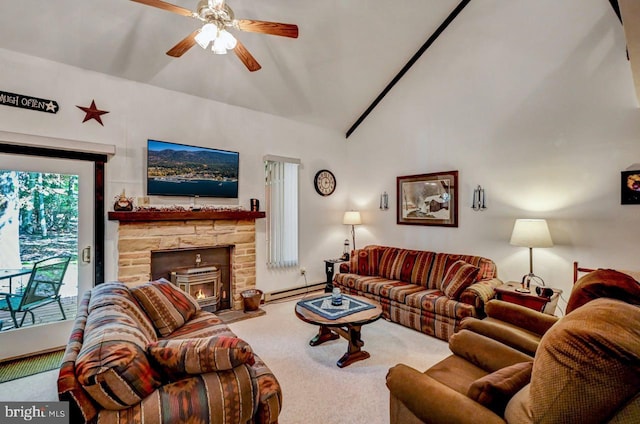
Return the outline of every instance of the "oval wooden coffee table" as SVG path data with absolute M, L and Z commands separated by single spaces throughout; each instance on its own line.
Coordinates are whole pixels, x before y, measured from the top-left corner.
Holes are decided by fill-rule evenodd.
M 295 307 L 295 313 L 297 317 L 303 321 L 320 327 L 318 334 L 308 343 L 312 346 L 316 346 L 330 340 L 338 339 L 341 336 L 349 342 L 347 351 L 337 362 L 337 366 L 341 368 L 345 367 L 357 361 L 363 360 L 370 357 L 369 353 L 361 349 L 364 344 L 361 338 L 361 326 L 374 322 L 381 317 L 382 311 L 381 306 L 376 302 L 362 296 L 350 295 L 343 295 L 343 300 L 348 296 L 360 302 L 374 306 L 373 308 L 364 310 L 334 319 L 326 318 L 301 305 L 300 302 L 307 301 L 321 297 L 331 296 L 324 293 L 307 297 L 297 303 Z

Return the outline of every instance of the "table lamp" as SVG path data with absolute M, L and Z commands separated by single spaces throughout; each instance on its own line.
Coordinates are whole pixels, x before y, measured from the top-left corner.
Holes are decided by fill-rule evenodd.
M 362 224 L 361 217 L 359 211 L 348 211 L 344 213 L 343 222 L 344 225 L 351 225 L 351 232 L 353 244 L 353 249 L 356 250 L 355 237 L 355 230 L 354 226 Z
M 511 245 L 520 246 L 529 248 L 529 261 L 530 269 L 529 273 L 523 276 L 522 281 L 522 287 L 517 291 L 526 292 L 530 292 L 530 286 L 531 280 L 539 280 L 544 287 L 544 280 L 533 273 L 533 248 L 553 247 L 553 244 L 546 220 L 542 219 L 517 219 L 514 226 L 510 242 Z

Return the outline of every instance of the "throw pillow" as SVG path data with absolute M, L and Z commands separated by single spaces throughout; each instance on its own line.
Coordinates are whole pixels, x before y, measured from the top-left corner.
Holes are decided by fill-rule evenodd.
M 351 272 L 364 276 L 376 276 L 378 272 L 379 249 L 375 248 L 371 248 L 367 249 L 356 249 L 352 251 L 350 266 Z
M 216 371 L 225 371 L 245 363 L 251 365 L 255 363 L 253 352 L 249 344 L 237 337 L 219 336 L 212 336 L 203 338 L 177 339 L 163 340 L 149 344 L 147 348 L 148 354 L 165 370 L 169 377 L 178 378 L 186 374 L 199 374 Z
M 461 293 L 469 286 L 474 283 L 479 270 L 479 268 L 460 260 L 458 260 L 451 265 L 446 272 L 441 284 L 441 289 L 447 297 L 457 300 Z
M 189 320 L 200 310 L 200 306 L 194 298 L 165 279 L 162 279 L 131 288 L 131 291 L 153 323 L 155 328 L 162 337 L 166 337 Z
M 502 416 L 507 404 L 513 395 L 519 391 L 530 382 L 533 362 L 522 362 L 501 369 L 485 376 L 473 382 L 468 391 L 467 396 L 490 409 L 497 414 Z

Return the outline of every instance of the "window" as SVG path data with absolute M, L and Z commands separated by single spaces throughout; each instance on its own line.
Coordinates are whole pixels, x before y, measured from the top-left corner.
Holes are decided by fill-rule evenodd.
M 267 232 L 267 251 L 266 258 L 268 267 L 275 268 L 293 267 L 298 265 L 298 171 L 300 160 L 273 156 L 266 156 L 265 161 L 265 177 Z

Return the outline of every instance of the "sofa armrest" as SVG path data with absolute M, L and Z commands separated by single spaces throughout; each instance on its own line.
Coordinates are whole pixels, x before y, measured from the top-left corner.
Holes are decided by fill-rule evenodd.
M 468 330 L 462 330 L 453 335 L 449 340 L 449 348 L 455 354 L 463 358 L 489 373 L 491 373 L 503 368 L 522 362 L 533 361 L 532 357 L 509 346 L 500 342 Z
M 485 312 L 488 316 L 497 320 L 503 321 L 518 327 L 526 329 L 541 336 L 545 334 L 551 326 L 557 322 L 559 318 L 552 315 L 542 313 L 523 306 L 504 301 L 493 299 L 486 304 Z
M 277 423 L 282 406 L 282 393 L 280 384 L 272 372 L 260 358 L 256 355 L 255 357 L 256 361 L 251 368 L 257 381 L 258 391 L 258 408 L 255 422 L 260 423 Z
M 99 411 L 98 423 L 136 423 L 149 422 L 146 418 L 153 417 L 152 422 L 162 424 L 171 424 L 183 422 L 187 416 L 190 422 L 197 423 L 251 423 L 259 410 L 260 404 L 256 405 L 257 393 L 258 388 L 250 366 L 244 364 L 230 370 L 204 373 L 187 377 L 161 386 L 148 396 L 140 403 L 121 410 L 109 409 L 103 409 Z M 260 424 L 264 422 L 257 420 Z
M 350 273 L 350 262 L 345 262 L 347 263 L 341 263 L 339 267 L 340 274 L 341 273 Z
M 467 304 L 474 306 L 479 316 L 484 316 L 484 309 L 487 302 L 495 296 L 494 288 L 503 285 L 503 282 L 497 278 L 491 278 L 493 279 L 482 280 L 471 285 L 464 290 L 460 296 L 460 301 Z
M 391 396 L 397 399 L 417 417 L 426 423 L 483 423 L 487 424 L 496 423 L 506 423 L 503 419 L 488 409 L 464 395 L 444 385 L 433 378 L 403 364 L 398 364 L 390 369 L 386 378 L 386 384 L 390 391 Z

